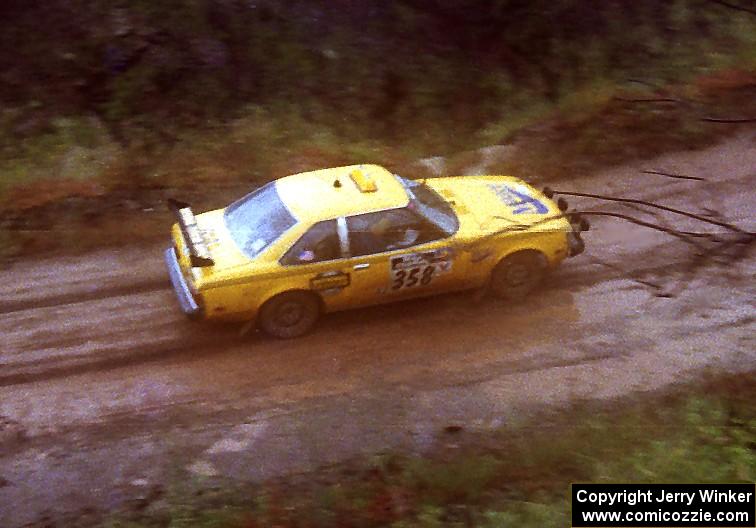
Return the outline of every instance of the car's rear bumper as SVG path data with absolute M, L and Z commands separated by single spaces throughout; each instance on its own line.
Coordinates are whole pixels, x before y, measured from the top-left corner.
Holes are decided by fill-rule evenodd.
M 181 308 L 184 313 L 191 318 L 200 318 L 202 315 L 202 306 L 197 301 L 191 291 L 181 271 L 180 266 L 173 248 L 168 248 L 164 253 L 164 255 L 170 278 Z

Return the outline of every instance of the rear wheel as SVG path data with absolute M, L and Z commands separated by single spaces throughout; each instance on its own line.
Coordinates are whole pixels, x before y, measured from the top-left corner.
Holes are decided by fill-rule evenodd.
M 512 301 L 522 300 L 536 288 L 544 277 L 546 269 L 546 259 L 542 254 L 536 251 L 522 251 L 510 255 L 501 260 L 494 269 L 491 276 L 491 289 L 498 297 Z
M 268 334 L 272 336 L 284 339 L 298 337 L 308 332 L 316 323 L 320 314 L 320 305 L 317 298 L 313 294 L 304 292 L 289 292 L 278 295 L 266 302 L 261 309 L 258 318 L 260 328 Z

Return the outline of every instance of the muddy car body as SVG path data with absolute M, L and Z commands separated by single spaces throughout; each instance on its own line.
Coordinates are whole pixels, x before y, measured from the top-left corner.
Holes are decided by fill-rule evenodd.
M 553 201 L 521 180 L 504 176 L 461 176 L 418 181 L 402 178 L 377 165 L 360 165 L 305 172 L 273 181 L 225 208 L 194 215 L 186 203 L 172 202 L 178 221 L 172 228 L 173 243 L 164 256 L 183 311 L 192 318 L 252 321 L 268 333 L 280 337 L 295 337 L 309 330 L 322 313 L 489 285 L 496 294 L 514 301 L 527 297 L 545 272 L 583 249 L 579 224 L 570 221 Z

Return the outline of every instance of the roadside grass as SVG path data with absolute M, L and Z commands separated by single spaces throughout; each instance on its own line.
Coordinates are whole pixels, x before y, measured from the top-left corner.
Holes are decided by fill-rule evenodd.
M 429 156 L 447 155 L 507 141 L 535 130 L 522 155 L 503 168 L 527 177 L 538 172 L 557 177 L 667 148 L 692 148 L 721 131 L 684 117 L 686 105 L 620 104 L 615 99 L 628 79 L 635 79 L 634 89 L 687 91 L 699 77 L 738 68 L 748 72 L 756 71 L 756 21 L 752 14 L 713 2 L 637 0 L 632 9 L 616 2 L 601 3 L 570 0 L 535 0 L 529 3 L 501 1 L 487 8 L 468 9 L 465 2 L 434 6 L 401 2 L 378 11 L 353 5 L 355 19 L 326 16 L 325 3 L 314 2 L 310 12 L 297 4 L 244 9 L 234 3 L 202 7 L 205 2 L 165 6 L 139 1 L 113 9 L 85 0 L 79 8 L 66 2 L 14 10 L 17 18 L 5 34 L 8 67 L 0 93 L 0 210 L 22 210 L 8 190 L 37 182 L 91 180 L 106 189 L 139 191 L 145 187 L 208 192 L 215 186 L 261 182 L 299 170 L 342 163 L 373 161 L 390 165 Z M 76 36 L 60 31 L 59 16 L 67 16 Z M 39 207 L 56 199 L 38 191 Z M 370 15 L 370 25 L 354 23 Z M 71 195 L 81 195 L 72 182 Z
M 518 147 L 511 156 L 490 165 L 490 174 L 513 174 L 526 179 L 569 181 L 576 176 L 602 168 L 635 160 L 648 159 L 666 152 L 701 148 L 752 124 L 707 122 L 708 118 L 745 119 L 756 116 L 756 69 L 731 68 L 699 76 L 685 83 L 659 86 L 601 83 L 587 85 L 567 95 L 552 107 L 533 108 L 535 115 L 526 111 L 500 123 L 490 126 L 480 134 L 490 142 L 498 135 L 500 142 L 513 144 Z M 444 172 L 448 175 L 462 174 L 477 158 L 476 151 L 460 153 L 449 158 Z M 529 126 L 519 126 L 524 121 Z
M 119 151 L 100 122 L 95 118 L 83 116 L 67 117 L 59 117 L 52 119 L 42 128 L 34 134 L 18 139 L 13 137 L 8 123 L 3 123 L 3 116 L 0 114 L 0 198 L 10 189 L 43 180 L 49 181 L 64 180 L 76 181 L 93 179 L 99 175 L 102 169 L 118 157 Z
M 394 453 L 377 455 L 313 473 L 241 490 L 231 483 L 209 501 L 175 493 L 161 509 L 126 513 L 103 524 L 109 528 L 168 526 L 251 528 L 265 527 L 298 528 L 362 527 L 431 528 L 446 526 L 476 526 L 498 528 L 505 526 L 561 527 L 569 525 L 569 484 L 575 482 L 753 482 L 756 478 L 756 378 L 751 374 L 712 377 L 701 384 L 635 400 L 602 405 L 579 401 L 566 411 L 545 411 L 519 426 L 508 426 L 491 433 L 440 433 L 436 446 L 423 456 Z
M 274 33 L 261 33 L 254 52 L 272 54 L 263 63 L 278 74 L 265 77 L 258 98 L 234 99 L 212 77 L 211 70 L 193 73 L 204 79 L 190 97 L 178 82 L 173 95 L 161 93 L 158 73 L 146 63 L 115 78 L 100 113 L 76 114 L 75 104 L 66 115 L 33 98 L 17 107 L 0 109 L 0 228 L 4 258 L 57 251 L 84 252 L 103 245 L 155 241 L 164 236 L 170 218 L 161 204 L 169 196 L 185 198 L 201 210 L 218 207 L 268 181 L 295 172 L 354 163 L 375 162 L 410 177 L 428 177 L 431 172 L 415 161 L 428 156 L 445 156 L 445 175 L 459 175 L 482 160 L 480 147 L 513 143 L 515 151 L 487 165 L 488 173 L 517 175 L 528 180 L 567 180 L 597 169 L 674 150 L 699 148 L 748 125 L 703 122 L 701 117 L 752 118 L 756 113 L 756 23 L 748 13 L 722 13 L 716 9 L 699 10 L 686 0 L 662 8 L 667 25 L 663 29 L 650 2 L 642 8 L 640 26 L 612 8 L 602 15 L 609 26 L 587 41 L 558 34 L 555 46 L 531 51 L 549 60 L 503 65 L 493 58 L 513 44 L 539 42 L 552 31 L 539 14 L 515 33 L 502 35 L 501 46 L 481 55 L 482 64 L 470 63 L 464 53 L 418 55 L 407 48 L 407 60 L 388 73 L 375 71 L 371 53 L 352 44 L 357 35 L 339 29 L 322 49 L 312 50 L 297 39 L 293 26 L 280 38 Z M 401 9 L 396 14 L 408 30 L 427 25 L 418 11 Z M 191 16 L 180 27 L 205 24 Z M 173 9 L 154 8 L 163 16 L 177 16 Z
M 19 154 L 0 163 L 0 229 L 4 237 L 3 258 L 60 251 L 77 252 L 108 246 L 159 240 L 171 220 L 161 202 L 172 195 L 192 202 L 199 211 L 219 207 L 271 179 L 306 170 L 364 162 L 379 163 L 401 174 L 418 178 L 432 175 L 416 161 L 419 157 L 445 153 L 426 149 L 435 136 L 440 146 L 448 141 L 443 129 L 431 128 L 418 140 L 393 143 L 386 138 L 363 136 L 350 140 L 331 129 L 311 121 L 291 106 L 275 109 L 251 106 L 237 119 L 178 133 L 171 143 L 138 142 L 123 148 L 110 140 L 97 120 L 60 120 L 53 131 L 26 141 Z M 756 115 L 756 69 L 731 68 L 692 78 L 688 83 L 657 87 L 617 85 L 604 81 L 590 83 L 564 96 L 554 105 L 536 102 L 507 118 L 459 141 L 458 145 L 514 144 L 514 152 L 487 165 L 490 174 L 513 174 L 529 180 L 567 180 L 603 167 L 651 157 L 667 151 L 700 148 L 752 124 L 705 123 L 701 117 L 737 118 Z M 481 151 L 466 149 L 446 157 L 444 175 L 462 175 L 482 159 Z

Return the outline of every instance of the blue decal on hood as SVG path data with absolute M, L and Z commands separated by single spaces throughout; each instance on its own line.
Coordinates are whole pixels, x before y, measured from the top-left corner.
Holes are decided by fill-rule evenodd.
M 503 203 L 513 209 L 513 214 L 546 214 L 548 211 L 548 207 L 540 201 L 525 192 L 521 192 L 506 184 L 489 184 L 489 188 L 496 194 Z

